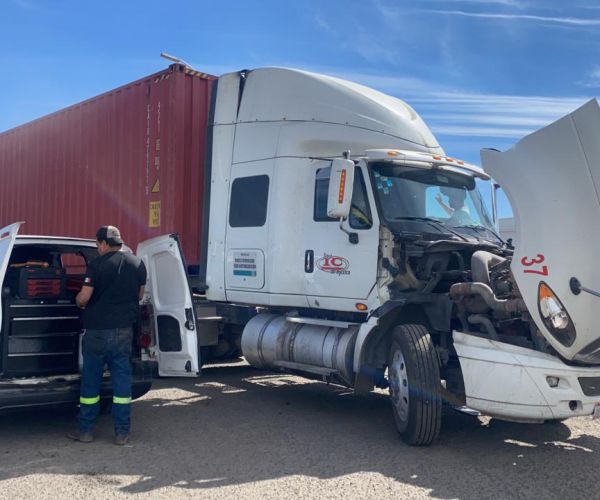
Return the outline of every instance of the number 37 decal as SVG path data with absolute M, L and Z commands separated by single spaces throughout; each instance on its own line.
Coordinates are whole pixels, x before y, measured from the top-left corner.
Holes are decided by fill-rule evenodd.
M 537 268 L 525 269 L 523 271 L 524 273 L 537 274 L 545 276 L 549 275 L 548 274 L 548 269 L 547 265 L 542 265 L 545 260 L 545 256 L 542 254 L 537 254 L 536 258 L 530 258 L 526 256 L 521 259 L 521 264 L 525 267 L 535 267 Z

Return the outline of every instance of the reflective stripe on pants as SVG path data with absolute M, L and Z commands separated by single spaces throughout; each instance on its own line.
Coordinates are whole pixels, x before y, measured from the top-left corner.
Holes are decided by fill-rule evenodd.
M 130 404 L 132 400 L 132 398 L 130 397 L 119 397 L 113 396 L 113 403 L 116 404 Z
M 100 396 L 95 396 L 97 397 L 80 397 L 80 404 L 88 405 L 92 405 L 98 403 L 100 400 Z

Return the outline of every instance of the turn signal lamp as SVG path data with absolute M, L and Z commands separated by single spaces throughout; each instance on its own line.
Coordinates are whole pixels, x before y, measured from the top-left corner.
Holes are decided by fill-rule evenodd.
M 540 282 L 538 290 L 538 309 L 542 320 L 545 326 L 552 335 L 562 344 L 566 346 L 571 346 L 575 340 L 576 334 L 573 323 L 565 308 L 551 288 L 545 282 Z
M 368 308 L 366 304 L 362 303 L 356 303 L 355 306 L 357 310 L 363 312 L 368 310 Z
M 345 187 L 346 183 L 346 171 L 344 168 L 341 173 L 339 188 L 338 201 L 339 204 L 342 204 L 344 200 Z

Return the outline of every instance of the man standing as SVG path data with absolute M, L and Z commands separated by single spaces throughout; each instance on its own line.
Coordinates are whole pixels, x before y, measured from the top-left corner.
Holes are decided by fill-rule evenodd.
M 138 319 L 139 300 L 143 297 L 146 280 L 146 268 L 138 257 L 120 251 L 123 244 L 120 232 L 115 226 L 103 226 L 95 233 L 99 256 L 89 263 L 83 287 L 76 297 L 76 304 L 83 310 L 83 326 L 85 330 L 82 342 L 83 365 L 80 394 L 80 411 L 78 417 L 78 430 L 67 437 L 82 442 L 93 442 L 93 433 L 100 406 L 100 390 L 105 362 L 109 367 L 113 391 L 112 415 L 115 429 L 115 444 L 123 445 L 129 442 L 131 390 L 131 356 L 133 337 L 133 325 Z

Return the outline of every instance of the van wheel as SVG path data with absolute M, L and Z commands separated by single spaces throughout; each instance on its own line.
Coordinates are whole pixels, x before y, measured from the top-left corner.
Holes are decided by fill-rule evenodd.
M 431 444 L 437 437 L 440 431 L 442 410 L 441 387 L 438 356 L 428 330 L 420 325 L 398 325 L 393 330 L 387 370 L 391 403 L 395 422 L 402 439 L 409 445 L 422 446 Z

